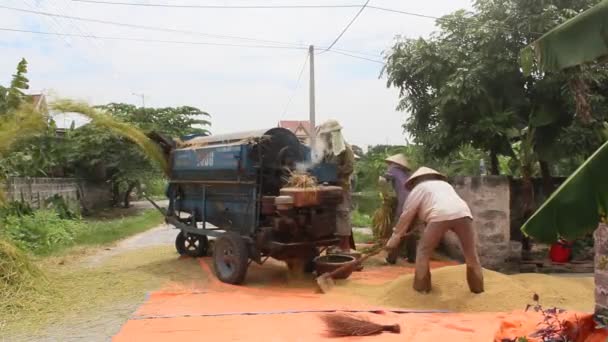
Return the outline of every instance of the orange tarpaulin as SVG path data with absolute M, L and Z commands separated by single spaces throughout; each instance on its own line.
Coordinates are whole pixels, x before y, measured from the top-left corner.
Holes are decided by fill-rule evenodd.
M 261 267 L 252 265 L 247 281 L 247 286 L 233 286 L 219 282 L 212 274 L 207 261 L 201 260 L 202 271 L 209 273 L 210 283 L 203 288 L 191 289 L 187 288 L 154 292 L 112 340 L 116 341 L 179 342 L 207 340 L 212 341 L 321 341 L 333 339 L 326 336 L 324 324 L 320 319 L 321 310 L 364 310 L 359 314 L 381 324 L 401 324 L 401 334 L 384 333 L 380 335 L 361 338 L 344 338 L 340 340 L 399 341 L 500 341 L 504 338 L 512 338 L 529 335 L 536 331 L 541 318 L 538 313 L 531 312 L 525 313 L 395 313 L 389 308 L 380 308 L 366 304 L 362 298 L 353 296 L 314 293 L 310 278 L 300 286 L 286 283 L 284 268 L 268 266 Z M 373 268 L 352 274 L 352 280 L 373 284 L 387 281 L 412 270 L 411 266 Z M 581 336 L 593 330 L 593 324 L 588 315 L 578 313 L 575 317 L 583 322 Z M 599 340 L 582 338 L 575 342 L 595 342 Z M 434 263 L 433 267 L 441 267 L 448 263 Z M 571 321 L 575 314 L 568 314 Z M 596 331 L 595 338 L 600 336 Z

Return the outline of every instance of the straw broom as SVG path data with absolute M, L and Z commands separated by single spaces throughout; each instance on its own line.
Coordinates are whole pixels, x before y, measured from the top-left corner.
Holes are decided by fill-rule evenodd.
M 385 332 L 400 333 L 400 327 L 398 324 L 390 325 L 383 325 L 372 322 L 368 319 L 351 314 L 346 313 L 325 314 L 321 318 L 326 325 L 328 334 L 331 337 L 363 336 L 367 336 L 376 335 Z

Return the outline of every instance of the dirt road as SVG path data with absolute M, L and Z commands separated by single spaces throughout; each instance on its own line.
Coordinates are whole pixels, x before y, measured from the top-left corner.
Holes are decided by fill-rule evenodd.
M 0 341 L 110 341 L 124 323 L 145 300 L 148 292 L 157 289 L 162 281 L 151 278 L 149 283 L 143 278 L 142 283 L 134 282 L 134 286 L 127 290 L 135 294 L 126 300 L 103 303 L 103 300 L 91 310 L 87 308 L 87 312 L 75 312 L 53 322 L 50 326 L 30 335 L 21 333 L 11 338 L 3 337 Z M 174 241 L 177 231 L 164 224 L 143 233 L 133 236 L 122 241 L 113 246 L 98 250 L 91 255 L 83 257 L 72 265 L 66 266 L 74 273 L 100 269 L 107 269 L 112 263 L 112 269 L 118 272 L 128 272 L 133 269 L 142 270 L 148 273 L 159 272 L 152 269 L 173 268 L 166 263 L 174 262 L 179 258 L 174 249 Z M 101 289 L 89 288 L 91 298 L 101 295 L 106 296 L 105 292 L 112 289 L 105 288 Z M 151 258 L 147 261 L 139 255 L 144 255 L 146 250 L 151 254 L 163 254 L 159 257 Z M 105 270 L 107 278 L 129 276 L 128 273 L 111 274 Z M 180 276 L 173 274 L 174 280 L 179 281 Z M 118 285 L 116 291 L 124 291 Z M 92 286 L 84 282 L 82 286 Z M 134 274 L 135 278 L 143 275 Z M 186 281 L 189 277 L 181 277 Z M 184 263 L 190 264 L 186 259 Z M 113 285 L 110 280 L 109 286 Z

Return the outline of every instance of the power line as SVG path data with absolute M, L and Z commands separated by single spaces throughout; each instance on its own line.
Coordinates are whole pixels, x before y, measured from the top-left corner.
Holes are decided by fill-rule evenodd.
M 169 4 L 147 3 L 119 2 L 115 2 L 96 0 L 71 0 L 74 2 L 88 3 L 93 4 L 116 5 L 129 6 L 152 7 L 179 8 L 195 8 L 218 9 L 304 9 L 327 8 L 357 8 L 362 6 L 358 4 L 328 5 L 173 5 Z
M 189 45 L 202 45 L 217 46 L 234 47 L 257 48 L 280 49 L 302 50 L 306 50 L 306 47 L 275 46 L 271 45 L 252 45 L 236 44 L 222 43 L 204 42 L 188 41 L 168 40 L 152 39 L 138 38 L 122 37 L 104 36 L 80 34 L 62 33 L 58 33 L 38 31 L 7 28 L 0 28 L 0 31 L 2 31 L 37 34 L 51 36 L 64 36 L 85 38 L 90 37 L 98 39 L 122 41 L 150 42 L 153 43 L 165 43 Z
M 384 65 L 387 63 L 381 61 L 359 56 L 354 55 L 347 53 L 342 52 L 337 50 L 329 50 L 329 52 L 330 52 L 346 56 L 354 58 L 368 61 Z
M 71 26 L 75 27 L 77 31 L 81 33 L 90 35 L 90 31 L 84 22 L 82 25 L 82 30 L 81 27 L 72 19 L 69 20 L 67 20 L 71 25 Z M 66 5 L 65 7 L 65 3 L 60 5 L 56 2 L 54 7 L 50 2 L 49 5 L 51 6 L 50 8 L 60 12 L 60 14 L 64 13 L 68 11 Z M 98 40 L 93 39 L 89 39 L 89 41 L 98 51 L 102 52 L 101 47 L 103 46 L 103 42 Z M 69 7 L 71 8 L 71 2 Z
M 56 32 L 61 33 L 66 31 L 64 26 L 57 19 L 53 17 L 51 17 L 49 21 L 53 25 L 50 25 L 54 27 L 48 27 L 52 30 Z M 30 8 L 35 9 L 35 7 L 28 2 L 29 1 L 23 0 L 22 1 L 26 6 Z M 69 46 L 71 45 L 69 41 L 66 37 L 63 37 L 64 42 Z
M 298 45 L 304 47 L 304 45 L 271 40 L 267 40 L 245 37 L 225 35 L 212 34 L 193 31 L 143 25 L 124 23 L 99 19 L 65 15 L 50 12 L 30 10 L 0 5 L 0 8 L 27 13 L 35 14 L 53 17 L 57 17 L 75 20 L 92 22 L 102 24 L 126 27 L 147 30 L 160 31 L 174 33 L 182 33 L 186 34 L 204 36 L 223 39 L 227 39 L 242 40 L 256 42 L 269 43 L 294 46 Z
M 419 17 L 431 19 L 435 19 L 436 20 L 440 18 L 441 17 L 438 17 L 422 14 L 411 12 L 403 11 L 394 9 L 379 7 L 370 5 L 366 7 L 368 8 L 377 10 L 402 14 Z
M 309 55 L 307 52 L 306 55 L 305 60 L 301 68 L 297 77 L 296 86 L 289 98 L 287 103 L 284 109 L 282 116 L 283 118 L 287 113 L 288 109 L 296 93 L 299 88 L 300 82 L 304 71 L 308 61 Z
M 124 27 L 146 30 L 174 33 L 181 33 L 185 34 L 203 36 L 221 39 L 229 39 L 265 43 L 305 48 L 307 46 L 300 43 L 293 43 L 282 41 L 262 39 L 248 37 L 213 34 L 187 30 L 176 29 L 172 28 L 141 25 L 118 22 L 105 20 L 60 14 L 50 12 L 24 9 L 0 5 L 0 8 L 20 12 L 59 18 L 89 22 Z M 347 53 L 375 57 L 377 56 L 365 52 L 361 52 L 342 49 L 334 49 Z
M 330 46 L 325 49 L 319 53 L 323 53 L 329 51 L 340 39 L 346 32 L 350 27 L 356 20 L 367 6 L 371 0 L 367 0 L 352 19 L 351 20 L 345 27 L 341 32 L 330 45 Z
M 0 27 L 0 31 L 37 34 L 48 36 L 63 36 L 84 38 L 89 37 L 97 39 L 117 41 L 128 41 L 148 43 L 166 43 L 170 44 L 193 45 L 219 46 L 230 47 L 253 48 L 281 49 L 292 50 L 309 50 L 305 47 L 273 46 L 271 45 L 251 45 L 237 44 L 219 43 L 205 42 L 187 41 L 165 40 L 138 38 L 120 37 L 104 36 L 66 33 L 59 33 L 28 30 L 7 28 Z M 366 60 L 378 63 L 382 63 L 382 62 L 338 51 L 339 50 L 330 50 L 332 52 L 358 59 Z

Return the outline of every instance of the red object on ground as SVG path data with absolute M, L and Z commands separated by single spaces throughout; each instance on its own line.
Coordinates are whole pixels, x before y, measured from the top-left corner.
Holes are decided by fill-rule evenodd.
M 571 244 L 561 240 L 552 245 L 550 251 L 550 257 L 551 261 L 561 263 L 565 263 L 569 261 L 571 256 L 572 250 Z

